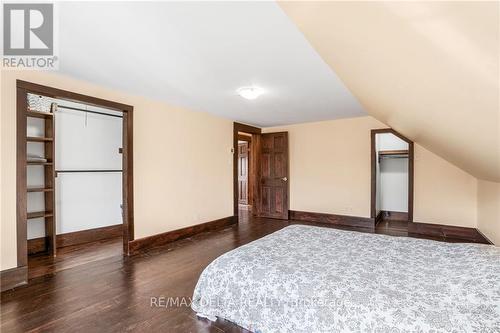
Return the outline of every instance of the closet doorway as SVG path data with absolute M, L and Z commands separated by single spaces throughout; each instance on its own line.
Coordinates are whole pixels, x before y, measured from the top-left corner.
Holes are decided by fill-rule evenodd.
M 52 266 L 48 271 L 54 270 L 61 260 L 74 260 L 79 253 L 87 253 L 87 257 L 79 260 L 87 262 L 99 257 L 100 248 L 90 254 L 80 250 L 89 247 L 109 246 L 113 249 L 114 253 L 129 255 L 129 243 L 133 238 L 132 127 L 132 106 L 18 80 L 17 85 L 17 246 L 18 267 L 26 267 L 26 279 L 30 269 L 44 272 L 44 264 Z M 28 276 L 33 277 L 37 275 L 32 270 Z
M 413 181 L 414 149 L 413 142 L 392 129 L 378 129 L 371 131 L 371 216 L 377 225 L 381 222 L 398 224 L 403 230 L 407 230 L 407 223 L 413 221 Z

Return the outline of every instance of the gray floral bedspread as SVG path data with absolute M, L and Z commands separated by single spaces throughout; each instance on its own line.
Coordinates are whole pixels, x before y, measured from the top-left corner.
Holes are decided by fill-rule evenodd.
M 369 234 L 302 225 L 293 225 L 224 254 L 212 262 L 202 273 L 194 292 L 192 309 L 201 315 L 213 319 L 218 316 L 255 332 L 500 332 L 500 248 L 488 245 L 447 243 L 411 238 Z

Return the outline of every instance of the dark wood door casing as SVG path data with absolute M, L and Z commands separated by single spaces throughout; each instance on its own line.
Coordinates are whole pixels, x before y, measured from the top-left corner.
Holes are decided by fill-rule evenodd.
M 277 133 L 270 133 L 262 134 L 261 138 L 260 171 L 259 216 L 280 219 L 288 219 L 289 209 L 289 177 L 288 154 L 288 132 L 279 132 Z
M 249 148 L 248 142 L 243 142 L 238 144 L 238 200 L 239 204 L 248 204 L 248 191 L 249 193 L 248 184 L 248 167 L 249 163 L 248 162 Z

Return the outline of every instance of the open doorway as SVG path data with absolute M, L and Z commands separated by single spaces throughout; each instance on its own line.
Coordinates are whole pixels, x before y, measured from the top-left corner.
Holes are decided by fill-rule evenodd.
M 395 131 L 391 129 L 380 129 L 371 131 L 371 173 L 372 177 L 371 182 L 371 216 L 377 225 L 382 222 L 397 224 L 402 228 L 407 230 L 407 223 L 413 221 L 413 165 L 414 159 L 413 142 Z
M 17 242 L 18 266 L 23 268 L 25 279 L 52 273 L 100 258 L 118 254 L 129 254 L 128 244 L 133 238 L 132 138 L 132 106 L 126 105 L 23 81 L 17 81 L 17 195 L 19 202 L 17 213 Z
M 234 215 L 238 216 L 242 214 L 249 214 L 256 215 L 258 210 L 257 207 L 256 197 L 258 193 L 258 173 L 259 167 L 258 162 L 259 158 L 260 140 L 261 129 L 256 127 L 238 123 L 234 123 L 233 130 L 233 144 L 234 150 L 233 161 L 234 211 Z
M 253 179 L 249 178 L 249 169 L 251 166 L 251 161 L 254 157 L 251 152 L 252 138 L 252 134 L 247 133 L 243 132 L 238 132 L 238 148 L 237 152 L 238 156 L 238 200 L 239 210 L 246 210 L 251 211 L 252 207 L 253 188 L 251 183 Z

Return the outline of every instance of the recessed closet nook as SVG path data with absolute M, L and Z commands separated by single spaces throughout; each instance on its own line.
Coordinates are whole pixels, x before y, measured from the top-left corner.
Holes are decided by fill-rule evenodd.
M 408 202 L 409 190 L 408 186 L 409 168 L 409 145 L 408 143 L 392 133 L 377 133 L 375 138 L 376 156 L 376 215 L 383 219 L 408 221 Z
M 58 250 L 62 247 L 102 240 L 104 236 L 122 237 L 122 126 L 123 116 L 122 112 L 81 103 L 28 93 L 26 97 L 25 115 L 26 119 L 26 195 L 27 252 L 29 256 L 41 256 L 56 257 Z

